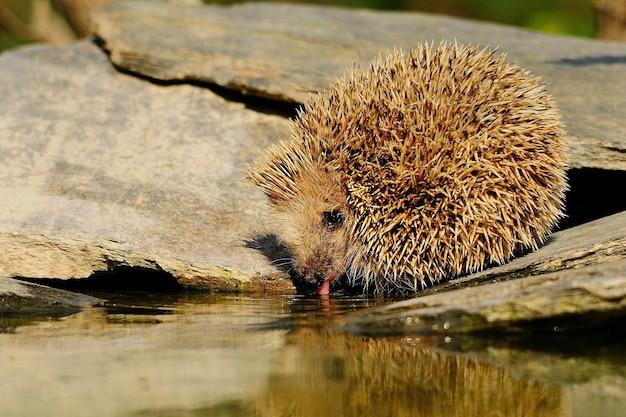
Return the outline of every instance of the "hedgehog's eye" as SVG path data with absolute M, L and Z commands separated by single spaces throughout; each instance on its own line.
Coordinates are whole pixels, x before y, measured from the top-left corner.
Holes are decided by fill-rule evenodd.
M 323 223 L 327 228 L 332 229 L 337 227 L 342 224 L 344 220 L 343 215 L 340 210 L 334 209 L 336 210 L 327 211 L 323 212 Z

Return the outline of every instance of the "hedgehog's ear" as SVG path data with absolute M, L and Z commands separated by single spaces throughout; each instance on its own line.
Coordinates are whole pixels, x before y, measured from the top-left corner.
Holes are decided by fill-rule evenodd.
M 258 162 L 249 168 L 246 173 L 246 177 L 249 182 L 258 187 L 263 191 L 272 205 L 280 205 L 293 198 L 296 193 L 296 180 L 299 170 L 298 165 L 288 156 L 283 153 L 279 153 L 280 149 L 272 148 L 266 154 L 264 159 Z
M 293 180 L 287 177 L 274 167 L 263 164 L 252 166 L 247 172 L 246 177 L 248 181 L 262 190 L 272 205 L 279 205 L 290 199 L 293 195 L 293 188 L 289 185 Z
M 315 172 L 317 168 L 311 157 L 311 151 L 300 141 L 292 140 L 280 141 L 265 152 L 264 158 L 249 169 L 247 173 L 248 180 L 263 190 L 272 205 L 279 205 L 293 199 L 298 194 L 302 181 L 302 176 L 309 172 Z

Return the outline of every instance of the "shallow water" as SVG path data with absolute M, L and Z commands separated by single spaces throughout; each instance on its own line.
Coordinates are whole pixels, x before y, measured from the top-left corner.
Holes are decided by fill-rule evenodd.
M 0 370 L 0 414 L 4 416 L 252 416 L 464 416 L 626 416 L 626 358 L 623 341 L 612 340 L 624 329 L 616 329 L 615 335 L 537 335 L 522 338 L 450 337 L 369 337 L 338 332 L 343 314 L 377 303 L 363 298 L 306 298 L 291 296 L 260 298 L 198 294 L 175 294 L 155 296 L 98 294 L 109 301 L 104 305 L 58 319 L 0 321 Z

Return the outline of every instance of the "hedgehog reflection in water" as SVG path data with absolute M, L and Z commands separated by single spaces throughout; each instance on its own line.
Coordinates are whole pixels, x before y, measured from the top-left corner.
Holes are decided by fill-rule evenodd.
M 536 249 L 563 216 L 563 198 L 567 187 L 563 152 L 564 132 L 554 104 L 540 80 L 519 67 L 505 62 L 504 56 L 474 47 L 424 44 L 407 54 L 397 51 L 373 61 L 367 70 L 356 70 L 307 101 L 292 123 L 291 138 L 274 145 L 248 173 L 248 178 L 265 192 L 273 209 L 275 232 L 292 251 L 295 270 L 304 284 L 326 294 L 332 282 L 344 273 L 350 284 L 381 294 L 416 291 L 443 280 L 476 271 L 490 264 L 506 262 L 517 250 Z

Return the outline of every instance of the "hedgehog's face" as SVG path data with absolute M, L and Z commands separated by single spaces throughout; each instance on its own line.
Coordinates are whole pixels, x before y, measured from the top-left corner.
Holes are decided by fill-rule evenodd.
M 346 196 L 337 178 L 329 174 L 322 177 L 307 178 L 301 183 L 301 187 L 293 198 L 275 205 L 274 225 L 279 238 L 284 242 L 291 252 L 294 270 L 296 274 L 296 284 L 306 290 L 316 289 L 321 294 L 328 293 L 330 284 L 346 271 L 346 256 L 348 245 L 348 226 L 350 222 L 349 213 L 346 206 Z

